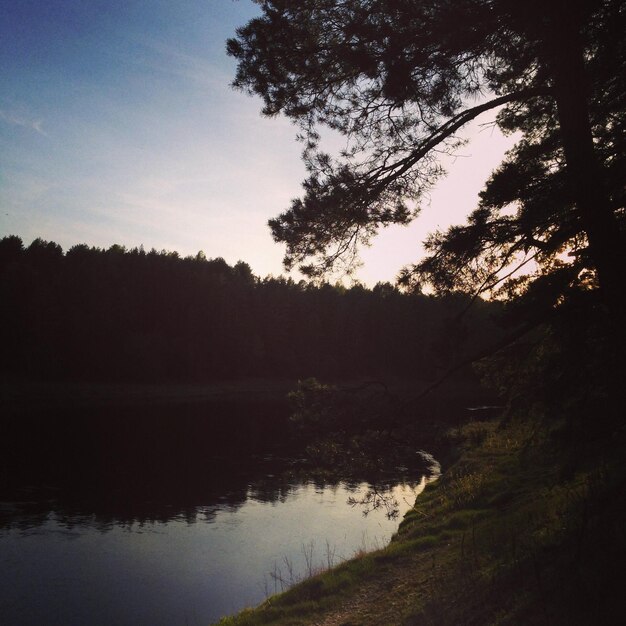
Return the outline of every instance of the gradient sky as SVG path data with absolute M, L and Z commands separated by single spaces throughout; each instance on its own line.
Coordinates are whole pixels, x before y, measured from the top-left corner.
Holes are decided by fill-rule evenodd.
M 230 89 L 236 63 L 225 55 L 225 40 L 259 11 L 250 0 L 102 0 L 5 0 L 0 3 L 0 235 L 17 234 L 28 244 L 37 237 L 55 241 L 66 249 L 79 242 L 108 248 L 112 243 L 178 251 L 185 256 L 203 250 L 208 257 L 222 256 L 230 263 L 246 260 L 257 275 L 280 274 L 283 248 L 273 242 L 265 222 L 289 206 L 305 176 L 294 126 L 283 118 L 266 119 L 260 116 L 261 101 Z M 466 130 L 473 140 L 456 159 L 447 162 L 450 175 L 440 184 L 416 222 L 411 227 L 386 229 L 363 255 L 365 264 L 356 277 L 371 285 L 380 280 L 393 280 L 400 267 L 419 258 L 421 240 L 432 229 L 460 222 L 475 205 L 478 191 L 511 142 L 496 130 L 475 125 Z

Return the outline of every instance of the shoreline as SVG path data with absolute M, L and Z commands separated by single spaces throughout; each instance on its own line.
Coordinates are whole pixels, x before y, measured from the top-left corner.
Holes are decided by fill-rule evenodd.
M 618 584 L 611 574 L 621 561 L 625 549 L 621 518 L 610 512 L 626 505 L 620 441 L 603 442 L 601 455 L 597 443 L 585 442 L 585 462 L 554 443 L 554 427 L 540 427 L 530 420 L 509 422 L 502 427 L 498 420 L 468 423 L 451 432 L 455 460 L 446 468 L 440 479 L 427 485 L 405 517 L 388 546 L 353 559 L 267 599 L 263 604 L 220 619 L 218 626 L 348 626 L 422 626 L 469 624 L 508 626 L 549 624 L 566 626 L 608 623 L 620 612 Z M 599 472 L 611 480 L 598 481 Z

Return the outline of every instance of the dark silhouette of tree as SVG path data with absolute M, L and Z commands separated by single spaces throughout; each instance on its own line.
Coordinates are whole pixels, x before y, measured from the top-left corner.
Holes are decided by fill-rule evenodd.
M 239 61 L 234 86 L 263 97 L 265 115 L 283 114 L 300 124 L 308 169 L 303 196 L 270 223 L 275 240 L 286 243 L 285 267 L 297 265 L 309 276 L 320 276 L 341 262 L 350 267 L 356 257 L 358 244 L 367 243 L 382 225 L 407 223 L 418 214 L 420 199 L 442 173 L 436 154 L 453 151 L 461 142 L 457 131 L 486 111 L 497 111 L 496 123 L 506 132 L 522 131 L 522 138 L 487 184 L 480 203 L 467 225 L 432 235 L 427 241 L 428 257 L 402 273 L 405 284 L 430 286 L 440 293 L 457 290 L 518 295 L 528 291 L 548 309 L 573 287 L 598 288 L 612 311 L 623 311 L 624 263 L 624 88 L 626 12 L 622 0 L 528 0 L 423 0 L 306 0 L 296 3 L 283 0 L 259 1 L 263 14 L 238 30 L 237 37 L 228 41 L 228 52 Z M 338 159 L 319 150 L 320 128 L 325 126 L 347 136 L 347 148 Z M 531 259 L 537 267 L 522 280 L 514 270 L 529 266 Z
M 421 199 L 443 173 L 438 157 L 441 152 L 452 153 L 463 143 L 462 127 L 487 111 L 495 113 L 495 123 L 506 133 L 520 132 L 521 138 L 486 183 L 478 205 L 464 225 L 431 234 L 425 243 L 427 256 L 401 271 L 398 282 L 411 292 L 429 289 L 440 295 L 468 294 L 455 314 L 441 317 L 441 333 L 412 347 L 440 374 L 426 391 L 465 363 L 496 355 L 493 365 L 482 364 L 520 412 L 566 419 L 569 427 L 586 433 L 590 415 L 604 434 L 623 422 L 623 401 L 625 329 L 626 213 L 625 194 L 626 8 L 622 0 L 396 0 L 305 0 L 301 1 L 269 0 L 259 2 L 263 14 L 241 27 L 226 48 L 239 62 L 234 86 L 263 98 L 265 115 L 284 114 L 299 125 L 308 173 L 302 197 L 269 223 L 275 240 L 286 244 L 285 266 L 319 278 L 334 269 L 350 270 L 358 260 L 358 246 L 369 242 L 381 226 L 409 223 L 419 212 Z M 464 320 L 481 294 L 505 301 L 507 331 L 471 351 L 472 339 Z M 324 127 L 345 136 L 345 148 L 337 157 L 323 153 L 320 142 Z M 362 342 L 373 343 L 377 334 L 370 332 Z M 394 336 L 393 341 L 407 341 L 408 335 Z
M 432 341 L 443 324 L 467 304 L 467 297 L 437 299 L 418 294 L 403 293 L 389 284 L 369 290 L 358 285 L 348 288 L 326 284 L 316 285 L 283 278 L 257 278 L 247 263 L 239 262 L 231 267 L 223 258 L 209 259 L 202 253 L 184 258 L 172 252 L 113 246 L 105 250 L 78 244 L 64 253 L 57 244 L 38 239 L 25 249 L 17 236 L 0 239 L 0 370 L 6 375 L 52 379 L 144 381 L 203 381 L 252 376 L 342 378 L 374 376 L 411 376 L 432 379 L 454 355 L 446 353 Z M 494 306 L 472 312 L 468 321 L 480 338 L 495 331 L 489 318 Z
M 19 261 L 24 251 L 22 240 L 16 236 L 9 236 L 0 240 L 0 267 L 3 271 L 8 265 Z

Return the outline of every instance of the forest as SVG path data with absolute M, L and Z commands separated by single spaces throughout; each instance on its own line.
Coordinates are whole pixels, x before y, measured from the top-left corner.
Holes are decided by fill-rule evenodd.
M 387 282 L 368 289 L 359 284 L 349 287 L 270 277 L 258 278 L 244 261 L 230 267 L 222 258 L 208 259 L 203 253 L 183 258 L 175 252 L 135 249 L 114 245 L 106 250 L 77 244 L 64 253 L 58 244 L 37 239 L 25 247 L 18 237 L 10 236 L 0 240 L 0 325 L 3 344 L 1 369 L 8 376 L 37 379 L 148 382 L 154 381 L 201 382 L 248 377 L 330 377 L 343 380 L 366 377 L 410 377 L 423 380 L 434 379 L 482 342 L 501 332 L 492 319 L 499 305 L 479 301 L 461 318 L 458 314 L 468 305 L 468 297 L 454 294 L 440 299 L 402 291 Z

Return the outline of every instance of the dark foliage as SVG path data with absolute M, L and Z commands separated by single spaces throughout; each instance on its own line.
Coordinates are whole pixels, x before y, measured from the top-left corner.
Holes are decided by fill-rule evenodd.
M 359 245 L 368 242 L 378 229 L 391 223 L 404 224 L 418 215 L 420 201 L 442 173 L 437 154 L 452 153 L 463 142 L 462 127 L 490 109 L 503 133 L 519 133 L 520 138 L 488 180 L 477 207 L 465 224 L 432 234 L 425 243 L 427 256 L 402 271 L 400 282 L 409 289 L 486 294 L 506 300 L 511 341 L 525 339 L 498 357 L 494 376 L 513 404 L 527 411 L 532 405 L 551 418 L 565 414 L 596 423 L 610 413 L 613 423 L 623 423 L 626 263 L 624 235 L 626 231 L 624 130 L 626 94 L 625 3 L 621 0 L 554 0 L 549 2 L 505 0 L 419 0 L 415 1 L 311 0 L 295 3 L 282 0 L 262 0 L 262 15 L 239 29 L 227 48 L 239 63 L 234 85 L 263 99 L 265 115 L 283 114 L 301 126 L 309 172 L 302 197 L 269 223 L 276 240 L 286 244 L 285 265 L 319 277 L 340 264 L 354 265 Z M 345 136 L 346 150 L 335 159 L 319 150 L 324 126 Z
M 601 288 L 606 303 L 614 309 L 623 307 L 624 153 L 625 51 L 623 34 L 626 17 L 622 0 L 527 2 L 508 0 L 333 1 L 311 0 L 296 3 L 279 0 L 261 0 L 262 16 L 247 23 L 228 44 L 228 52 L 239 61 L 234 85 L 263 98 L 265 115 L 285 114 L 301 126 L 310 177 L 304 182 L 304 195 L 270 223 L 275 239 L 287 245 L 286 267 L 297 264 L 310 275 L 321 275 L 340 261 L 352 264 L 359 244 L 367 243 L 380 227 L 392 223 L 405 224 L 418 214 L 420 199 L 442 173 L 436 157 L 440 151 L 453 151 L 462 140 L 457 131 L 487 110 L 499 111 L 495 122 L 506 132 L 519 131 L 523 136 L 488 183 L 479 207 L 466 224 L 431 236 L 427 242 L 428 257 L 404 272 L 404 282 L 418 286 L 428 284 L 440 292 L 460 289 L 480 293 L 502 289 L 505 294 L 519 296 L 535 281 L 550 281 L 561 294 L 574 284 Z M 325 126 L 346 136 L 346 150 L 336 160 L 319 151 L 320 127 Z M 515 269 L 533 267 L 537 268 L 521 281 Z M 548 298 L 543 308 L 556 303 Z
M 483 303 L 464 321 L 454 321 L 455 313 L 467 303 L 467 298 L 452 296 L 440 299 L 402 293 L 389 284 L 378 284 L 372 291 L 362 287 L 320 286 L 279 278 L 258 279 L 243 261 L 231 267 L 222 259 L 208 259 L 202 254 L 182 259 L 177 253 L 149 251 L 112 246 L 108 251 L 77 244 L 64 254 L 57 244 L 36 239 L 25 250 L 19 237 L 0 239 L 0 366 L 5 375 L 53 379 L 148 381 L 152 380 L 197 381 L 253 376 L 296 377 L 316 376 L 341 378 L 397 375 L 428 379 L 438 375 L 476 342 L 497 331 L 489 318 L 496 307 Z M 467 324 L 475 330 L 473 341 L 449 343 L 451 325 L 467 336 Z

